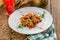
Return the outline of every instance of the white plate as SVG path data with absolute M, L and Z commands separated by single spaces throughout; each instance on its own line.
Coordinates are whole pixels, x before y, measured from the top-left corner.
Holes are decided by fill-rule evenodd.
M 51 14 L 47 11 L 44 9 L 36 7 L 23 7 L 25 8 L 21 8 L 17 10 L 11 14 L 8 20 L 9 26 L 15 31 L 19 33 L 26 34 L 34 34 L 42 32 L 49 28 L 51 25 L 53 20 Z M 45 14 L 45 16 L 41 23 L 37 24 L 37 27 L 30 29 L 26 27 L 22 28 L 18 28 L 18 26 L 20 23 L 20 18 L 23 17 L 21 16 L 26 14 L 29 13 L 37 13 L 35 14 L 39 15 L 43 13 L 43 11 L 47 12 Z M 41 30 L 41 28 L 42 28 L 42 29 Z

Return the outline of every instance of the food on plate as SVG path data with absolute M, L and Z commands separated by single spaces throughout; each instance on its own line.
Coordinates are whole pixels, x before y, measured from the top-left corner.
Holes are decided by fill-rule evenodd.
M 22 25 L 29 27 L 27 28 L 32 28 L 36 27 L 37 24 L 42 21 L 41 17 L 36 14 L 29 13 L 20 18 L 20 23 L 21 21 Z
M 24 28 L 26 26 L 29 28 L 35 28 L 39 22 L 40 22 L 44 19 L 45 15 L 46 12 L 44 10 L 42 14 L 37 13 L 40 15 L 38 15 L 33 13 L 29 13 L 25 15 L 24 15 L 19 19 L 20 21 L 20 25 L 19 23 L 18 28 Z

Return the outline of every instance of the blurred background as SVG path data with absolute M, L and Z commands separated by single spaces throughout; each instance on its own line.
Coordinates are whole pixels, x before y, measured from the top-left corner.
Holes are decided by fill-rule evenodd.
M 43 8 L 47 10 L 52 14 L 54 21 L 55 27 L 57 31 L 58 40 L 60 40 L 60 0 L 15 0 L 15 5 L 14 3 L 15 7 L 16 10 L 22 7 L 30 6 L 34 6 Z M 6 16 L 6 9 L 4 3 L 4 1 L 2 0 L 0 0 L 0 40 L 12 40 L 10 39 L 15 40 L 17 40 L 17 38 L 21 40 L 27 40 L 26 35 L 21 35 L 23 34 L 19 35 L 21 34 L 15 32 L 11 29 L 8 27 L 8 21 L 7 23 L 8 16 Z M 22 37 L 23 37 L 23 38 L 22 39 Z

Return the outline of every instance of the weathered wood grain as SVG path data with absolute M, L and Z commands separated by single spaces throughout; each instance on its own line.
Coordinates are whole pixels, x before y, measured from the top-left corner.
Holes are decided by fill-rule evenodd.
M 60 0 L 51 0 L 52 12 L 54 19 L 55 26 L 57 30 L 58 40 L 60 40 Z
M 0 8 L 0 40 L 10 40 L 11 31 L 9 30 L 11 30 L 8 26 L 7 19 L 8 17 L 6 15 L 6 11 L 4 9 Z
M 8 16 L 6 14 L 6 10 L 4 8 L 0 8 L 0 40 L 27 40 L 27 39 L 26 35 L 20 34 L 12 30 L 8 25 Z

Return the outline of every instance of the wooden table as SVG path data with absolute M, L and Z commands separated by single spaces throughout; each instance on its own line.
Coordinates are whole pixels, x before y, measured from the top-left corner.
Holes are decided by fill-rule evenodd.
M 8 21 L 7 23 L 8 19 L 8 16 L 6 16 L 6 12 L 4 8 L 0 8 L 0 40 L 27 40 L 26 35 L 20 34 L 14 31 L 8 26 Z M 45 9 L 51 12 L 54 20 L 55 27 L 57 31 L 58 40 L 60 40 L 60 0 L 49 0 L 48 3 L 48 5 Z

